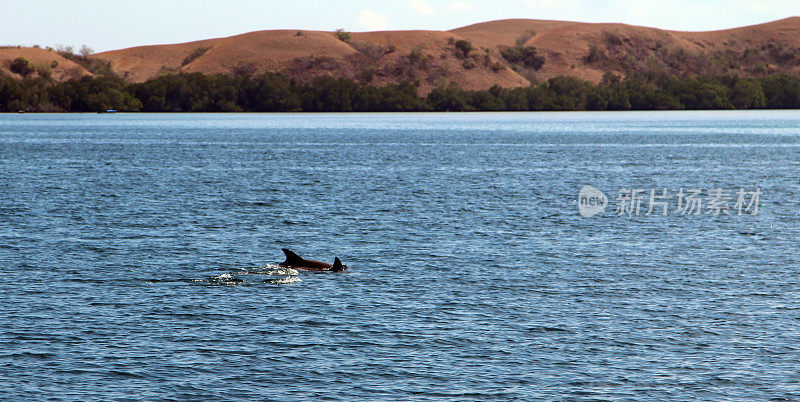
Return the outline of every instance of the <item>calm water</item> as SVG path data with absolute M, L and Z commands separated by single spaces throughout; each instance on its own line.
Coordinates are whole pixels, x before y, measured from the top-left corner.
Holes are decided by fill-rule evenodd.
M 800 224 L 800 112 L 662 113 L 279 115 L 0 115 L 0 287 L 0 398 L 73 399 L 463 399 L 800 399 Z M 614 216 L 614 203 L 621 188 L 762 190 L 760 214 Z M 309 258 L 331 261 L 337 255 L 352 269 L 342 274 L 279 275 L 270 264 L 283 261 L 283 246 Z M 605 214 L 585 219 L 578 214 L 577 193 L 587 183 L 607 193 L 612 202 Z

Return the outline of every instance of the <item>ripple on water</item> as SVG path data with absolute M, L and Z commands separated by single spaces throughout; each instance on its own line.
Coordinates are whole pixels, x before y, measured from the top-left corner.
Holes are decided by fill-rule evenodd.
M 0 275 L 4 278 L 0 309 L 0 363 L 4 385 L 0 399 L 21 400 L 167 399 L 274 400 L 493 400 L 586 399 L 609 400 L 798 400 L 800 290 L 797 161 L 800 121 L 796 112 L 603 113 L 248 115 L 0 115 Z M 763 213 L 755 217 L 614 216 L 614 201 L 619 189 L 712 188 L 763 190 Z M 240 261 L 276 261 L 283 246 L 331 262 L 334 256 L 360 268 L 340 275 L 312 273 Z M 610 197 L 607 213 L 588 220 L 578 215 L 576 195 L 583 185 L 593 185 Z
M 282 285 L 295 284 L 303 281 L 299 276 L 299 271 L 291 268 L 280 267 L 277 265 L 269 265 L 259 268 L 249 268 L 239 269 L 233 272 L 225 273 L 205 279 L 195 279 L 190 282 L 218 286 L 229 286 L 249 284 L 253 282 L 241 278 L 235 274 L 258 276 L 281 277 L 262 281 L 262 283 L 266 283 Z M 150 283 L 158 283 L 159 281 L 151 279 Z
M 197 279 L 193 282 L 198 283 L 214 285 L 225 286 L 240 285 L 245 283 L 244 280 L 230 273 L 223 273 L 223 274 L 205 279 Z

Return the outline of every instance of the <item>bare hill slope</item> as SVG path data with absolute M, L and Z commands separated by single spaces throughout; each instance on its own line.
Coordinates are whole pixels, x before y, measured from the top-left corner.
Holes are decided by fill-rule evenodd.
M 280 72 L 298 80 L 307 81 L 321 75 L 350 78 L 360 82 L 381 85 L 406 81 L 415 82 L 423 93 L 439 85 L 453 83 L 467 89 L 486 89 L 492 86 L 517 87 L 561 75 L 571 76 L 597 82 L 608 72 L 624 75 L 634 71 L 660 70 L 677 74 L 737 74 L 747 76 L 761 76 L 773 73 L 800 74 L 800 18 L 795 17 L 764 24 L 712 32 L 683 32 L 620 24 L 517 19 L 486 22 L 447 31 L 393 31 L 353 33 L 343 41 L 333 32 L 285 30 L 260 31 L 229 37 L 179 44 L 137 47 L 101 53 L 92 57 L 110 61 L 113 71 L 132 82 L 141 82 L 165 73 L 194 72 L 209 74 L 255 74 L 267 72 Z M 61 80 L 90 73 L 80 66 L 52 51 L 28 48 L 1 48 L 0 53 L 0 74 L 13 75 L 8 68 L 14 57 L 26 57 L 37 65 L 52 64 L 54 78 Z

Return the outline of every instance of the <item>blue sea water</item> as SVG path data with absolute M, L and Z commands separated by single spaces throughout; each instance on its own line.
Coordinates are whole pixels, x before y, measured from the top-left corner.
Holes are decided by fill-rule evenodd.
M 800 400 L 800 219 L 800 114 L 795 111 L 751 112 L 152 115 L 0 115 L 0 363 L 0 398 L 36 400 L 148 399 L 391 400 L 621 399 Z M 758 214 L 678 214 L 675 198 L 668 215 L 614 214 L 620 189 L 668 189 L 673 196 L 681 189 L 713 189 L 740 190 L 761 191 Z M 346 273 L 280 273 L 271 265 L 284 260 L 280 248 L 290 248 L 302 256 L 331 262 L 336 255 L 351 267 Z M 608 210 L 590 219 L 580 216 L 576 197 L 585 184 L 608 195 Z

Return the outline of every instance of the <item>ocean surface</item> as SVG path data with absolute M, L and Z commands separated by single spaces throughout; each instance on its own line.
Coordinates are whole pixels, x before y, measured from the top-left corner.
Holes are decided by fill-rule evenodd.
M 153 115 L 0 115 L 0 399 L 129 400 L 257 399 L 262 400 L 619 400 L 799 400 L 800 392 L 800 114 L 796 111 L 746 112 Z M 304 257 L 332 262 L 336 255 L 351 268 L 342 274 L 279 271 L 285 247 Z M 578 199 L 584 185 L 607 195 L 607 209 L 584 218 Z M 667 191 L 667 206 L 648 212 L 652 190 Z M 681 213 L 680 196 L 693 192 L 701 207 Z M 627 206 L 628 190 L 641 200 Z

